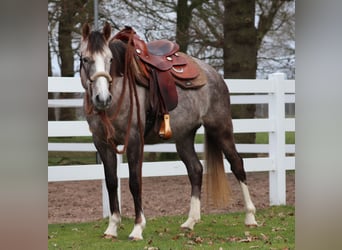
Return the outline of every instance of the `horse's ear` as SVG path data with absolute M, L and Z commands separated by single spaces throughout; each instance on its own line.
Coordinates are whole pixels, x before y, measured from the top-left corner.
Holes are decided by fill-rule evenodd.
M 105 22 L 105 24 L 103 28 L 103 32 L 105 40 L 108 41 L 111 35 L 111 27 L 109 23 L 107 22 Z
M 88 37 L 90 33 L 90 28 L 88 23 L 85 23 L 82 28 L 82 36 L 83 40 L 86 40 Z

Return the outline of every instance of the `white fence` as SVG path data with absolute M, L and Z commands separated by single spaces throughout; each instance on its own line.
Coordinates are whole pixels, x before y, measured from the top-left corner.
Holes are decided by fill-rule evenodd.
M 244 164 L 246 172 L 269 171 L 269 197 L 271 205 L 277 205 L 286 204 L 286 170 L 295 170 L 295 156 L 286 156 L 287 153 L 295 154 L 295 145 L 285 145 L 285 131 L 295 131 L 295 118 L 285 118 L 285 103 L 295 103 L 295 80 L 285 80 L 285 75 L 281 73 L 270 74 L 268 80 L 241 80 L 225 79 L 231 94 L 240 94 L 231 96 L 231 104 L 268 104 L 269 110 L 268 118 L 262 119 L 233 119 L 234 133 L 244 133 L 265 132 L 269 133 L 269 144 L 238 144 L 237 148 L 240 153 L 266 153 L 268 157 L 244 158 Z M 61 181 L 88 180 L 104 180 L 104 173 L 102 164 L 94 164 L 90 165 L 48 166 L 48 182 Z M 91 136 L 86 120 L 80 121 L 48 121 L 48 137 Z M 143 177 L 187 175 L 186 168 L 181 161 L 164 161 L 162 162 L 143 162 Z M 48 93 L 58 93 L 62 92 L 77 93 L 84 92 L 78 77 L 48 77 Z M 48 151 L 74 151 L 97 152 L 92 143 L 48 143 Z M 82 99 L 48 99 L 48 107 L 82 107 Z M 146 145 L 144 152 L 176 152 L 175 144 L 165 143 L 167 144 Z M 128 178 L 128 170 L 127 163 L 123 163 L 120 155 L 118 155 L 118 178 Z M 104 181 L 102 181 L 103 205 L 103 216 L 109 216 L 109 207 L 107 194 Z M 204 152 L 203 144 L 195 144 L 196 152 Z M 225 169 L 227 173 L 231 172 L 229 163 L 225 159 Z M 198 134 L 204 134 L 203 127 L 198 130 Z

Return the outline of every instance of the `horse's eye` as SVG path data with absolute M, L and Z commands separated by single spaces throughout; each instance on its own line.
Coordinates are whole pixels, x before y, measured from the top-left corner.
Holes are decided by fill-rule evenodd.
M 89 63 L 90 61 L 91 60 L 87 57 L 83 57 L 85 58 L 82 58 L 83 63 Z

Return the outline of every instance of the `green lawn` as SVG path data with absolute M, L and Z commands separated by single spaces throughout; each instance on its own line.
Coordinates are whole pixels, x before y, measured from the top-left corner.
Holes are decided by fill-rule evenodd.
M 260 226 L 252 228 L 244 226 L 244 213 L 237 213 L 210 215 L 202 215 L 202 219 L 200 223 L 196 225 L 194 231 L 182 231 L 178 226 L 185 221 L 186 217 L 182 216 L 163 217 L 151 219 L 147 219 L 147 226 L 144 232 L 144 240 L 136 242 L 128 240 L 128 236 L 133 227 L 133 219 L 123 218 L 122 223 L 118 231 L 119 235 L 117 240 L 103 239 L 101 236 L 107 225 L 107 219 L 94 222 L 75 224 L 52 224 L 48 226 L 48 235 L 49 233 L 48 246 L 49 249 L 147 249 L 151 250 L 162 249 L 294 249 L 295 241 L 295 208 L 290 206 L 277 206 L 258 211 L 256 218 Z
M 269 139 L 267 131 L 263 133 L 256 133 L 256 143 L 259 144 L 268 144 Z M 286 144 L 295 144 L 295 132 L 286 132 L 285 135 L 285 140 Z

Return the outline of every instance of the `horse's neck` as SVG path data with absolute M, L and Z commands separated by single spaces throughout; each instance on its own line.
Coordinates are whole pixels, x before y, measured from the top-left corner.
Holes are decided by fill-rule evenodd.
M 135 113 L 137 106 L 136 100 L 133 92 L 131 95 L 130 91 L 131 91 L 128 83 L 126 83 L 125 89 L 124 89 L 123 81 L 123 77 L 115 78 L 112 89 L 113 105 L 113 110 L 120 108 L 121 112 L 124 113 L 129 113 L 130 111 L 130 103 L 132 102 L 134 111 Z M 141 111 L 145 112 L 145 111 L 148 107 L 148 102 L 147 98 L 148 98 L 147 90 L 143 87 L 139 85 L 136 85 L 136 87 L 138 95 L 140 110 Z M 122 94 L 123 93 L 123 97 L 121 96 Z M 122 91 L 124 90 L 124 94 Z M 132 97 L 132 101 L 131 100 Z

